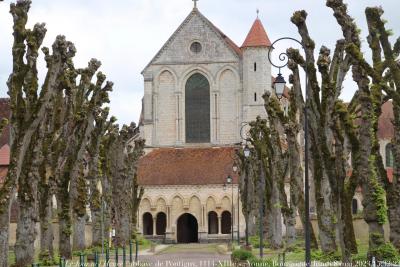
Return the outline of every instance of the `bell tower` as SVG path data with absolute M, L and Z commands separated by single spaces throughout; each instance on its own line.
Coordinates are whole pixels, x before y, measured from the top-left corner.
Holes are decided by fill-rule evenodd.
M 244 90 L 243 94 L 243 120 L 248 122 L 254 120 L 258 115 L 265 118 L 266 114 L 264 106 L 264 101 L 262 97 L 265 92 L 271 90 L 271 66 L 268 60 L 268 53 L 271 48 L 271 43 L 261 21 L 258 16 L 258 9 L 257 12 L 257 17 L 252 26 L 241 48 L 243 52 L 243 86 Z

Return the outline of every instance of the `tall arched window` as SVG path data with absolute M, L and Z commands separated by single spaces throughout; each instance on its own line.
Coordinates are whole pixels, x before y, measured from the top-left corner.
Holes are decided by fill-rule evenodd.
M 210 143 L 210 86 L 208 81 L 206 77 L 199 73 L 195 73 L 188 79 L 185 88 L 185 113 L 186 135 L 186 143 Z
M 386 167 L 393 167 L 393 145 L 390 143 L 389 142 L 386 146 L 385 150 L 386 162 Z

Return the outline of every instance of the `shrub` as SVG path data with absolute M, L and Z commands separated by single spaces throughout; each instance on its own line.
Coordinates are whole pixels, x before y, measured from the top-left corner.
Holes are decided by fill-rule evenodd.
M 236 250 L 235 249 L 232 253 L 232 260 L 235 261 L 244 261 L 252 259 L 256 258 L 255 257 L 252 253 L 252 252 L 246 250 L 240 249 Z
M 249 239 L 249 241 L 253 248 L 259 248 L 260 246 L 260 241 L 259 236 L 250 236 Z M 268 242 L 264 240 L 263 245 L 264 248 L 268 247 Z
M 330 262 L 339 261 L 341 260 L 341 256 L 339 252 L 327 253 L 324 252 L 320 250 L 314 250 L 312 251 L 311 252 L 311 256 L 312 260 L 323 262 Z
M 386 243 L 376 248 L 378 249 L 372 250 L 370 251 L 370 255 L 376 258 L 377 260 L 393 262 L 400 262 L 400 256 L 395 247 L 390 243 Z

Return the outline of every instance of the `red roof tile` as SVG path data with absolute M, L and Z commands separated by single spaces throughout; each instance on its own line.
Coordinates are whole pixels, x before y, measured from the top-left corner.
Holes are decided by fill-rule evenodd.
M 6 144 L 0 148 L 0 166 L 7 166 L 9 165 L 10 153 L 10 148 L 8 144 Z
M 4 118 L 6 118 L 8 119 L 10 115 L 10 105 L 9 98 L 0 98 L 0 120 Z M 7 127 L 2 134 L 1 132 L 0 135 L 0 147 L 1 147 L 5 144 L 9 144 L 9 128 Z
M 381 108 L 382 112 L 379 118 L 378 125 L 378 138 L 381 139 L 392 139 L 394 136 L 394 129 L 392 121 L 394 118 L 393 109 L 393 105 L 392 101 L 387 101 L 387 102 L 383 104 Z
M 138 170 L 138 179 L 140 185 L 194 185 L 217 184 L 225 184 L 227 175 L 231 174 L 233 178 L 233 183 L 238 183 L 238 175 L 232 175 L 232 169 L 234 152 L 235 148 L 231 147 L 226 147 L 222 148 L 162 148 L 154 150 L 145 156 L 139 161 Z
M 263 26 L 262 23 L 258 17 L 253 24 L 242 46 L 242 48 L 249 47 L 267 47 L 271 46 L 271 43 Z

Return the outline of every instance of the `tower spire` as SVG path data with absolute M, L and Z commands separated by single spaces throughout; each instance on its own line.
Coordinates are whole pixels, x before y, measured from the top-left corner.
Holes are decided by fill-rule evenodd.
M 257 19 L 259 18 L 259 9 L 258 8 L 256 9 Z
M 192 0 L 194 3 L 194 9 L 197 9 L 197 1 L 200 1 L 198 0 Z

